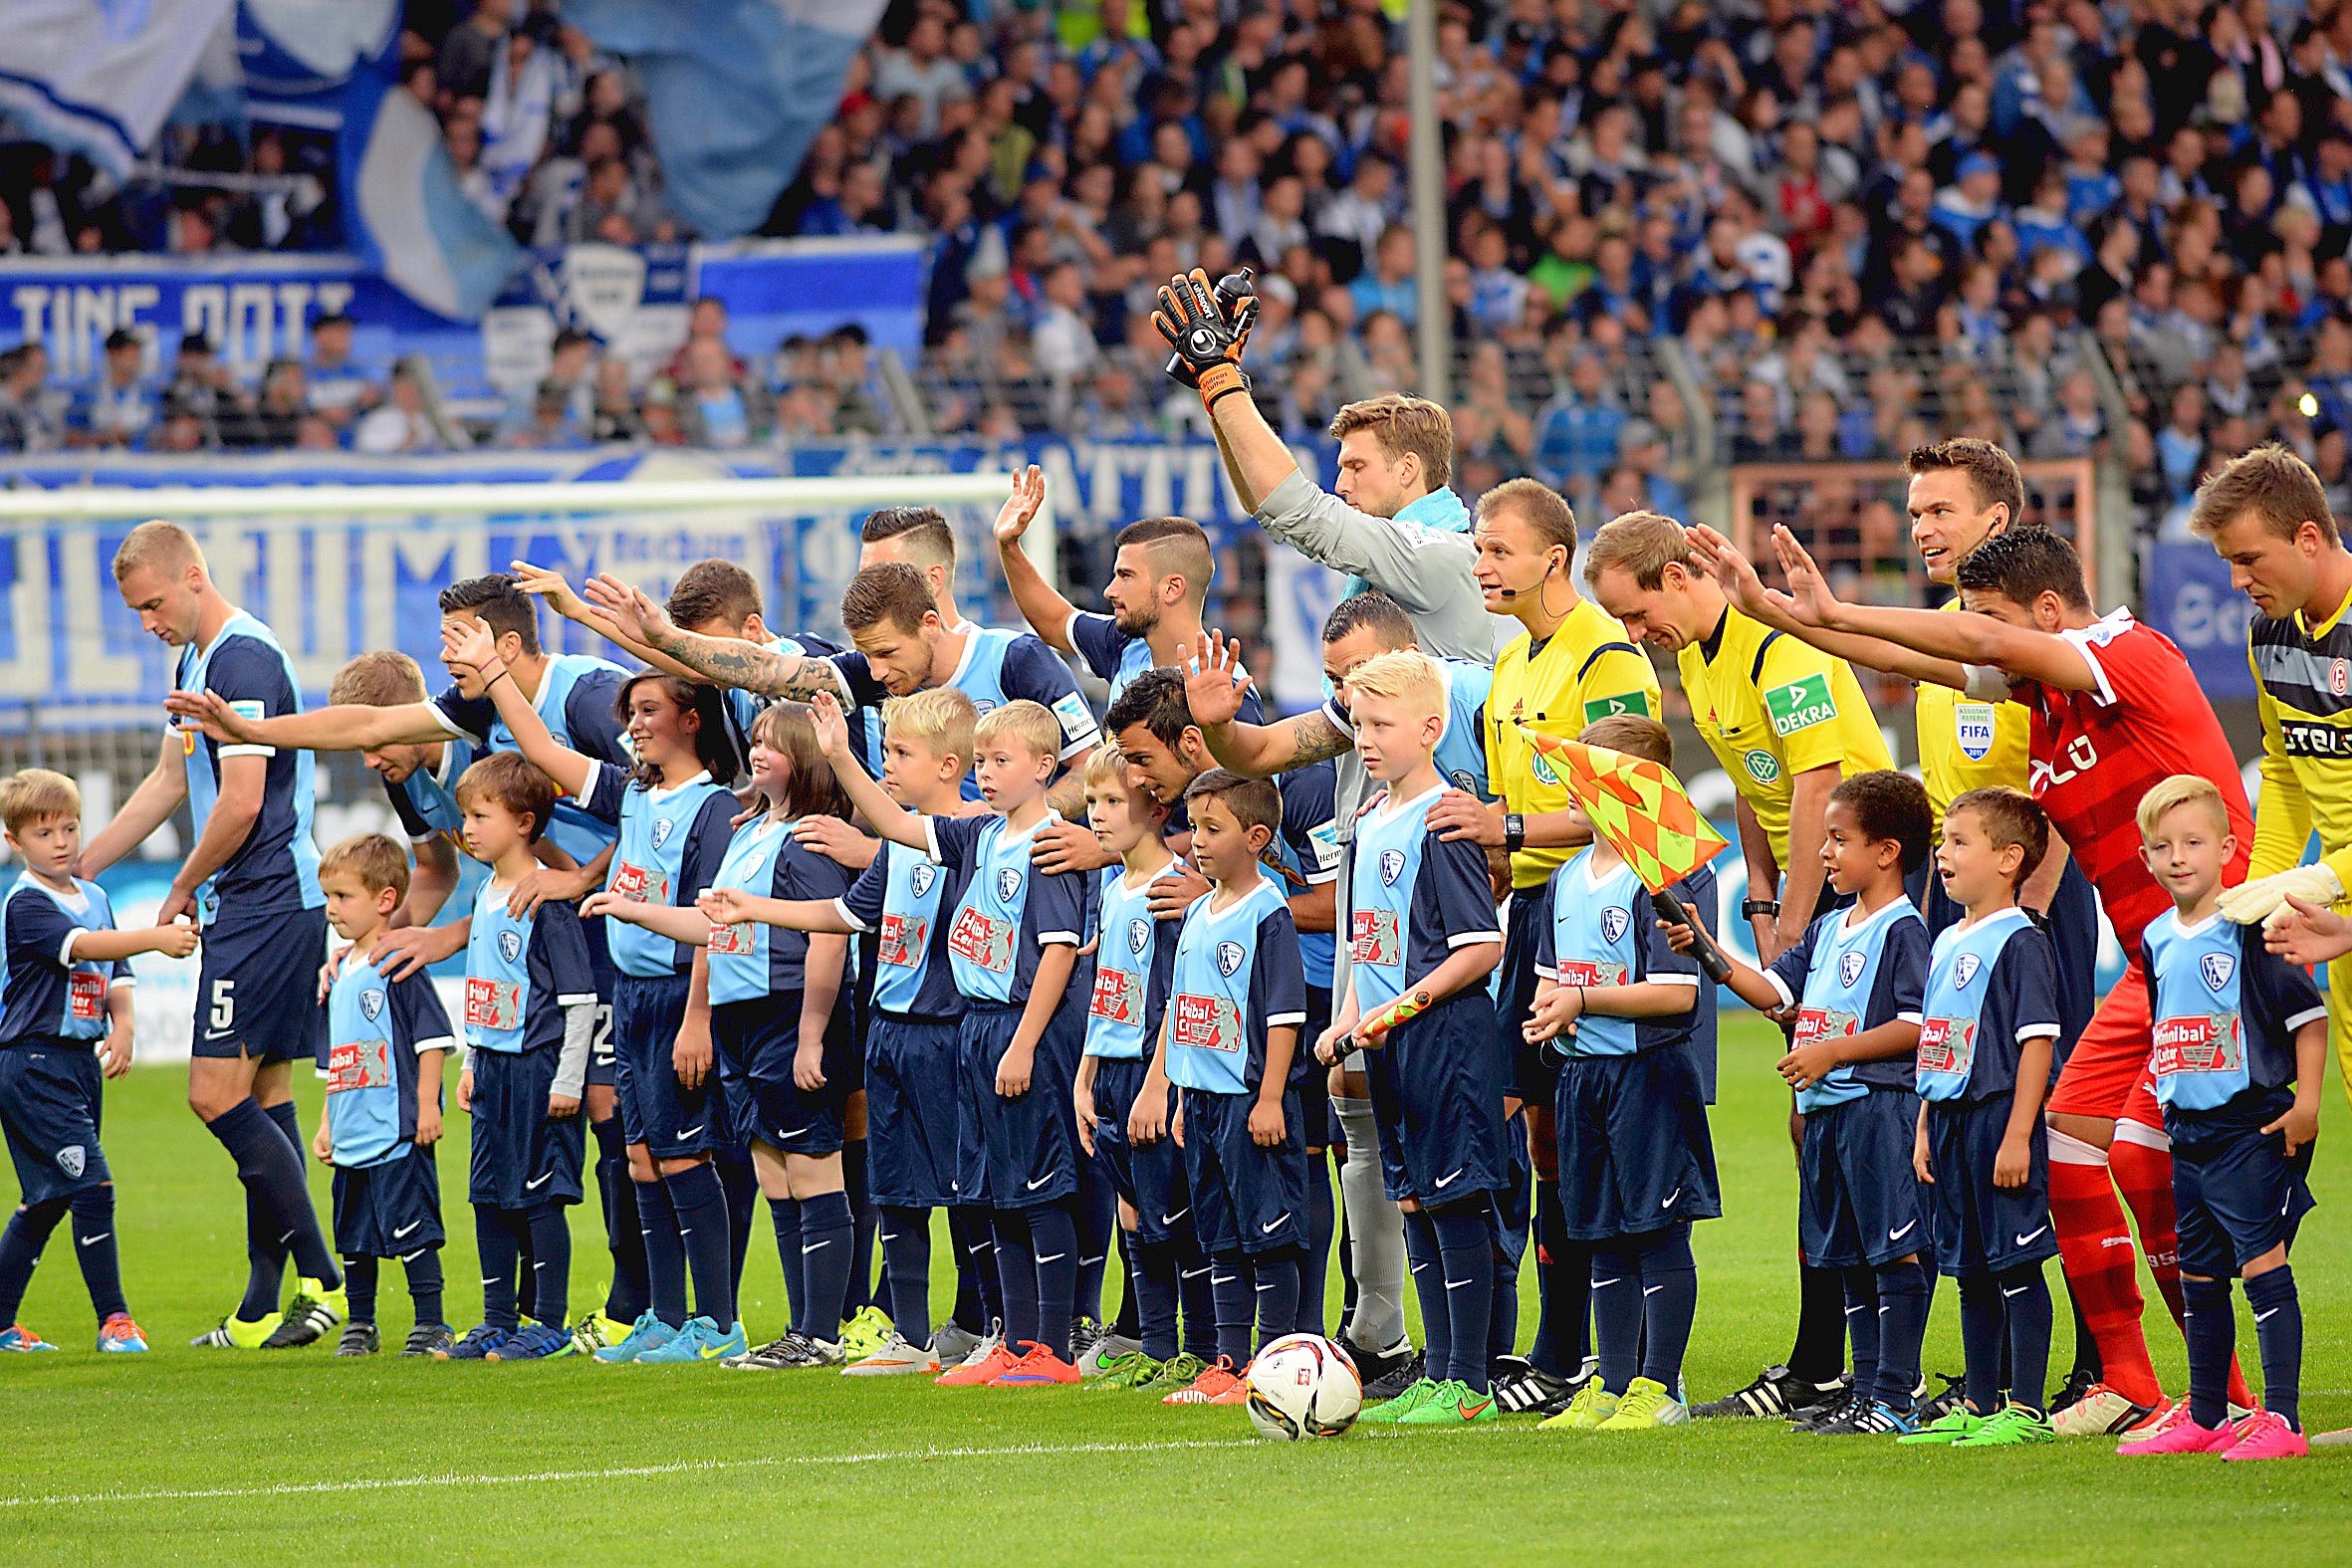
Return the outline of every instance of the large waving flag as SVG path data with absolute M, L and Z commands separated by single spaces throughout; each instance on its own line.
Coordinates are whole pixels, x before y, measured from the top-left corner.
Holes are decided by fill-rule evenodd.
M 1598 833 L 1626 860 L 1670 920 L 1682 911 L 1667 889 L 1713 861 L 1730 844 L 1695 807 L 1679 779 L 1659 764 L 1608 749 L 1545 734 L 1522 723 L 1517 726 L 1551 764 Z M 1703 946 L 1699 954 L 1703 966 L 1718 981 L 1729 976 L 1720 955 Z M 1704 928 L 1692 921 L 1693 928 L 1704 938 Z
M 46 142 L 86 152 L 94 163 L 120 180 L 151 143 L 195 72 L 199 59 L 230 13 L 232 0 L 7 0 L 0 8 L 0 106 Z
M 653 141 L 661 160 L 668 200 L 682 222 L 706 239 L 732 238 L 756 232 L 795 175 L 816 133 L 832 117 L 849 62 L 879 19 L 886 0 L 568 0 L 564 14 L 601 47 L 630 59 L 645 84 Z

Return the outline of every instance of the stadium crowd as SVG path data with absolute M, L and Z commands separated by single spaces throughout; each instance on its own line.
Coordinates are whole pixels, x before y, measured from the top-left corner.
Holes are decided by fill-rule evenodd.
M 2196 481 L 2224 454 L 2276 436 L 2310 460 L 2337 501 L 2352 499 L 2352 9 L 2344 6 L 2034 3 L 1516 4 L 1443 6 L 1438 70 L 1465 489 L 1531 473 L 1602 516 L 1640 502 L 1674 512 L 1702 462 L 1891 459 L 1934 432 L 1999 439 L 2028 457 L 2119 457 L 2145 527 L 2177 529 Z M 1154 377 L 1149 292 L 1174 270 L 1253 265 L 1263 277 L 1259 397 L 1287 433 L 1317 431 L 1341 402 L 1416 383 L 1402 30 L 1372 1 L 1077 0 L 1058 9 L 896 4 L 766 228 L 781 235 L 922 234 L 933 254 L 920 388 L 933 430 L 1003 440 L 1050 431 L 1104 439 L 1179 438 L 1200 415 Z M 484 0 L 475 8 L 411 5 L 406 86 L 442 115 L 452 156 L 482 207 L 527 242 L 677 240 L 631 74 L 537 0 Z M 833 338 L 757 357 L 688 349 L 641 381 L 589 339 L 574 343 L 486 439 L 525 447 L 620 440 L 739 446 L 896 432 L 861 345 Z M 260 385 L 183 395 L 212 371 L 146 357 L 73 394 L 47 385 L 37 351 L 0 369 L 0 447 L 143 442 L 167 447 L 322 444 L 408 451 L 471 439 L 383 377 L 353 384 L 327 336 L 312 365 L 271 364 Z M 20 145 L 0 164 L 0 252 L 326 244 L 335 197 L 325 167 L 278 135 L 175 128 L 168 161 L 187 169 L 306 170 L 301 190 L 260 197 L 181 186 L 160 203 L 110 190 L 84 164 Z M 1678 341 L 1696 380 L 1667 374 L 1662 338 Z

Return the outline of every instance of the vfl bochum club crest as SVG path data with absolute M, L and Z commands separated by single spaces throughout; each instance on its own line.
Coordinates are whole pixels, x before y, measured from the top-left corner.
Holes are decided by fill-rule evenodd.
M 1022 872 L 1014 868 L 1002 868 L 997 873 L 996 886 L 1000 900 L 1009 904 L 1018 893 L 1022 884 Z
M 517 962 L 522 951 L 522 941 L 520 933 L 509 930 L 500 932 L 498 936 L 498 948 L 503 960 L 510 964 Z
M 1954 970 L 1954 985 L 1956 990 L 1965 990 L 1980 971 L 1982 961 L 1975 953 L 1963 953 L 1956 960 Z
M 917 864 L 911 869 L 910 882 L 913 895 L 918 898 L 927 896 L 936 879 L 937 867 L 927 862 Z
M 1861 976 L 1866 960 L 1863 954 L 1856 952 L 1849 952 L 1841 957 L 1838 971 L 1841 985 L 1849 989 L 1857 983 Z
M 656 850 L 664 845 L 673 828 L 673 820 L 668 818 L 655 818 L 651 826 L 651 843 Z
M 384 1006 L 384 992 L 376 989 L 363 990 L 359 998 L 359 1005 L 362 1015 L 372 1022 L 379 1017 Z
M 56 1153 L 56 1163 L 69 1179 L 79 1179 L 86 1171 L 86 1151 L 84 1146 L 76 1144 L 63 1147 Z
M 1151 934 L 1151 923 L 1147 920 L 1139 917 L 1130 920 L 1128 931 L 1128 941 L 1132 954 L 1141 955 L 1150 944 Z
M 2201 961 L 2202 976 L 2211 991 L 2218 994 L 2224 989 L 2234 974 L 2235 961 L 2234 956 L 2221 953 L 2208 953 Z
M 1384 885 L 1394 885 L 1404 869 L 1405 857 L 1403 851 L 1392 849 L 1382 851 L 1379 860 L 1380 872 Z
M 1622 937 L 1630 921 L 1629 911 L 1622 907 L 1612 906 L 1604 909 L 1601 918 L 1601 927 L 1605 942 L 1615 944 Z
M 1216 958 L 1221 974 L 1227 977 L 1234 975 L 1246 957 L 1243 947 L 1238 943 L 1224 940 L 1217 945 Z

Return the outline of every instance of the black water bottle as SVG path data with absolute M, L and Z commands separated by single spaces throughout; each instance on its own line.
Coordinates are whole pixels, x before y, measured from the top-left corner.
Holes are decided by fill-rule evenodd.
M 1240 303 L 1254 297 L 1254 277 L 1252 268 L 1242 267 L 1223 276 L 1214 287 L 1214 293 L 1221 310 L 1229 320 L 1235 320 Z M 1172 354 L 1165 367 L 1165 373 L 1172 377 L 1179 376 L 1184 368 L 1181 354 Z

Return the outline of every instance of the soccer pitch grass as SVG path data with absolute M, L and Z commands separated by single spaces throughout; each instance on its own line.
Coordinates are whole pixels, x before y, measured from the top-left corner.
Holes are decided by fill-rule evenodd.
M 1147 1398 L 1077 1389 L 945 1391 L 920 1380 L 551 1363 L 510 1366 L 333 1358 L 331 1344 L 274 1355 L 185 1348 L 235 1301 L 244 1274 L 242 1207 L 228 1162 L 184 1107 L 182 1069 L 157 1065 L 111 1086 L 107 1127 L 130 1304 L 157 1349 L 145 1357 L 100 1357 L 68 1230 L 58 1231 L 22 1314 L 64 1352 L 0 1360 L 0 1560 L 284 1562 L 739 1558 L 861 1561 L 1268 1560 L 1326 1554 L 1422 1562 L 1612 1554 L 1831 1561 L 1869 1551 L 1925 1562 L 2002 1552 L 2089 1562 L 2172 1560 L 2234 1547 L 2283 1560 L 2331 1561 L 2352 1527 L 2352 1449 L 2234 1469 L 2215 1460 L 2121 1461 L 2102 1441 L 1969 1455 L 1790 1437 L 1775 1423 L 1711 1423 L 1640 1436 L 1537 1434 L 1529 1417 L 1455 1433 L 1359 1430 L 1336 1442 L 1284 1446 L 1255 1439 L 1240 1408 L 1165 1409 Z M 1728 1014 L 1716 1139 L 1730 1217 L 1697 1228 L 1702 1297 L 1687 1375 L 1695 1399 L 1727 1392 L 1785 1354 L 1793 1310 L 1793 1173 L 1767 1026 Z M 2352 1183 L 2329 1146 L 2346 1113 L 2331 1083 L 2315 1184 L 2321 1201 L 2295 1255 L 2307 1322 L 2305 1419 L 2313 1431 L 2352 1424 L 2352 1270 L 2342 1261 Z M 439 1159 L 451 1231 L 448 1313 L 462 1330 L 480 1305 L 463 1195 L 466 1118 L 452 1112 Z M 755 1342 L 782 1329 L 784 1295 L 762 1212 L 742 1304 Z M 588 1207 L 576 1212 L 576 1303 L 601 1280 L 601 1235 Z M 1941 1288 L 1926 1365 L 1959 1371 L 1956 1292 Z M 2169 1387 L 2185 1383 L 2182 1345 L 2151 1290 L 2150 1337 Z M 395 1347 L 410 1323 L 398 1269 L 384 1269 L 383 1337 Z M 299 1083 L 305 1129 L 315 1126 L 320 1089 Z M 2240 1300 L 2240 1347 L 2253 1377 L 2252 1334 Z M 2063 1305 L 2053 1379 L 2067 1364 Z M 1521 1341 L 1533 1331 L 1530 1279 Z

